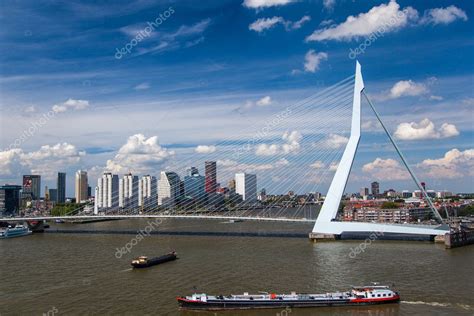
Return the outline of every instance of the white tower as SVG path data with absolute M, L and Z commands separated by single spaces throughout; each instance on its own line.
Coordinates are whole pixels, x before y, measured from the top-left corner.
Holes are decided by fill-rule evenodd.
M 335 221 L 339 207 L 349 176 L 356 153 L 360 139 L 361 131 L 361 97 L 364 87 L 360 63 L 356 62 L 351 129 L 351 134 L 336 172 L 330 186 L 323 205 L 321 209 L 311 234 L 309 238 L 316 239 L 333 238 L 344 233 L 360 233 L 377 232 L 398 234 L 421 235 L 443 235 L 449 230 L 443 225 L 438 226 L 430 225 L 406 225 L 352 222 Z M 404 159 L 387 130 L 387 134 L 394 145 L 404 162 Z M 406 165 L 415 182 L 417 182 L 408 165 Z M 374 109 L 375 115 L 379 118 L 377 114 Z M 382 121 L 380 121 L 383 127 Z

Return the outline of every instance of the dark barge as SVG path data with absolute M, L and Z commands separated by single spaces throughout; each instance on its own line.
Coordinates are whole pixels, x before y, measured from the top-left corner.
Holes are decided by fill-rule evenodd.
M 145 256 L 141 256 L 133 260 L 132 259 L 131 265 L 135 268 L 144 268 L 156 265 L 170 261 L 176 260 L 177 256 L 176 252 L 172 252 L 162 256 L 153 258 L 149 258 Z

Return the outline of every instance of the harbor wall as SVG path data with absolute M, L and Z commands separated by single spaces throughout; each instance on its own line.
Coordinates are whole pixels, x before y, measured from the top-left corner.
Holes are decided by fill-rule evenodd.
M 474 231 L 470 230 L 471 231 L 460 231 L 451 233 L 447 233 L 445 236 L 445 246 L 447 249 L 470 245 L 474 244 Z

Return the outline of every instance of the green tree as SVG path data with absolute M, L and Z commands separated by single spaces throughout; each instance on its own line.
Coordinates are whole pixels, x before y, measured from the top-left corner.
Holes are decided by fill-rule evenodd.
M 388 201 L 384 202 L 383 202 L 381 206 L 382 209 L 397 209 L 399 207 L 397 203 Z

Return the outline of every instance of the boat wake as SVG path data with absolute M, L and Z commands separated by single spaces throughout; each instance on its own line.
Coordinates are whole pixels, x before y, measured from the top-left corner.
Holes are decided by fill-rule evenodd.
M 467 304 L 465 304 L 457 303 L 456 305 L 461 308 L 468 311 L 474 311 L 474 307 Z
M 419 305 L 427 305 L 435 307 L 455 307 L 468 311 L 474 311 L 474 307 L 470 305 L 466 304 L 457 303 L 455 304 L 448 303 L 434 302 L 414 301 L 402 301 L 400 302 L 404 304 Z
M 400 302 L 404 304 L 419 305 L 426 305 L 438 307 L 449 307 L 452 305 L 449 303 L 431 302 L 417 301 L 416 301 L 402 301 Z

